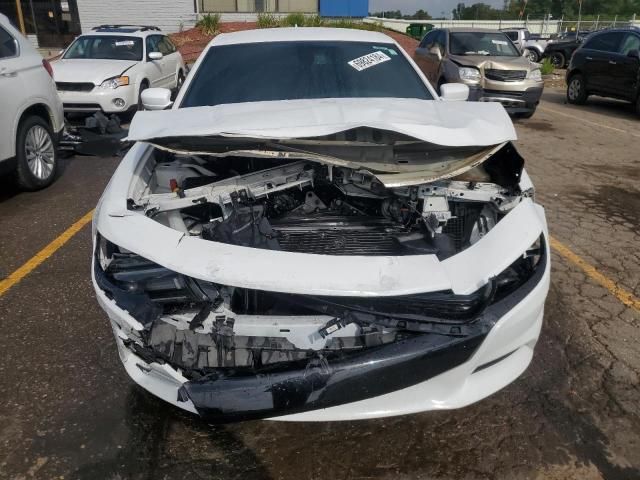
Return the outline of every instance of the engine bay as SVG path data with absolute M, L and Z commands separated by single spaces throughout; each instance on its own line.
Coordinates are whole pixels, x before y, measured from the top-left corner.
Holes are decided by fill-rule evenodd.
M 227 156 L 188 155 L 155 149 L 145 170 L 146 178 L 137 199 L 128 201 L 131 209 L 143 209 L 146 215 L 185 234 L 211 241 L 255 248 L 324 255 L 392 256 L 434 254 L 442 260 L 461 251 L 479 240 L 527 193 L 521 191 L 517 181 L 522 171 L 521 159 L 509 143 L 485 162 L 455 177 L 422 184 L 388 188 L 371 171 L 304 160 L 298 160 Z

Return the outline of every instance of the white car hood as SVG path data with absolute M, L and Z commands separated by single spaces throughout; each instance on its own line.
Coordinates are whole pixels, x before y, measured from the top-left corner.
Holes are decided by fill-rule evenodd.
M 62 59 L 51 63 L 54 74 L 54 80 L 57 82 L 66 82 L 93 83 L 99 86 L 104 80 L 121 75 L 127 70 L 138 63 L 134 61 L 112 60 L 76 59 Z
M 385 98 L 325 99 L 258 102 L 187 108 L 176 108 L 165 111 L 145 111 L 137 113 L 132 122 L 128 139 L 134 141 L 152 141 L 159 138 L 205 136 L 230 136 L 277 139 L 307 138 L 325 136 L 359 127 L 365 127 L 393 131 L 433 144 L 453 147 L 497 145 L 518 138 L 513 125 L 502 105 L 493 103 L 451 102 L 428 100 Z

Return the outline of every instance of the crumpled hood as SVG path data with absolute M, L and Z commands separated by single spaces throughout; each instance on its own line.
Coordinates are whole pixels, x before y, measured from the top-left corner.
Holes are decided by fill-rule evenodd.
M 75 59 L 61 59 L 51 63 L 54 74 L 54 80 L 57 82 L 90 82 L 99 85 L 105 80 L 120 75 L 138 62 L 133 61 L 113 60 Z
M 171 137 L 220 136 L 278 139 L 304 138 L 325 136 L 360 127 L 366 127 L 397 132 L 433 144 L 447 146 L 489 146 L 515 140 L 517 136 L 511 120 L 501 105 L 492 103 L 452 102 L 429 100 L 386 98 L 351 98 L 347 99 L 325 99 L 274 101 L 173 109 L 164 111 L 143 111 L 136 114 L 130 126 L 128 141 L 151 141 L 155 139 Z
M 449 59 L 462 66 L 468 66 L 477 68 L 481 70 L 487 69 L 508 70 L 531 70 L 531 63 L 526 57 L 518 56 L 518 57 L 471 55 L 451 55 Z

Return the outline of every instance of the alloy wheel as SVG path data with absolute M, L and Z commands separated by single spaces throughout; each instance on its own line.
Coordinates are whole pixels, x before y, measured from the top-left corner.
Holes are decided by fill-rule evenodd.
M 46 129 L 39 125 L 34 125 L 28 130 L 25 140 L 25 154 L 28 166 L 32 174 L 40 180 L 44 180 L 48 179 L 54 170 L 55 162 L 55 156 L 54 145 L 50 135 Z
M 582 84 L 580 78 L 575 78 L 571 80 L 568 89 L 568 93 L 569 99 L 573 101 L 577 101 L 581 94 Z

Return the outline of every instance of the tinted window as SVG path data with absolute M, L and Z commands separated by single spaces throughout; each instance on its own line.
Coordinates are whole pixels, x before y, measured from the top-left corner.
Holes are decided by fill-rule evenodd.
M 164 55 L 168 55 L 174 52 L 175 50 L 172 44 L 167 37 L 161 37 L 161 39 L 158 44 L 158 48 L 160 52 Z
M 427 48 L 427 46 L 433 42 L 436 36 L 438 31 L 434 30 L 426 34 L 420 44 L 420 48 Z
M 435 39 L 435 43 L 440 47 L 441 52 L 445 52 L 446 50 L 446 31 L 444 30 L 440 30 L 437 35 Z
M 621 45 L 620 50 L 621 55 L 628 55 L 629 52 L 633 50 L 640 50 L 640 36 L 632 34 L 627 34 Z
M 13 57 L 17 55 L 18 50 L 16 41 L 7 31 L 0 27 L 0 58 Z
M 427 87 L 401 52 L 392 44 L 373 44 L 358 42 L 277 42 L 219 46 L 211 48 L 198 69 L 182 103 L 182 107 L 264 101 L 331 98 L 366 98 L 379 97 L 432 99 Z
M 165 36 L 164 38 L 164 42 L 166 46 L 169 51 L 169 53 L 173 53 L 176 52 L 177 49 L 169 37 Z
M 450 32 L 450 52 L 455 55 L 474 55 L 497 56 L 520 56 L 520 54 L 508 37 L 503 33 L 479 32 Z
M 505 32 L 508 37 L 513 41 L 517 41 L 518 39 L 518 32 Z
M 159 48 L 159 44 L 162 38 L 162 36 L 156 35 L 153 35 L 146 37 L 146 41 L 147 55 L 152 52 L 159 52 L 160 50 Z
M 585 49 L 589 49 L 607 52 L 617 52 L 620 44 L 625 34 L 621 32 L 612 32 L 603 34 L 596 35 L 588 39 L 584 46 Z
M 138 61 L 142 59 L 142 39 L 135 37 L 102 35 L 104 36 L 87 36 L 79 37 L 69 48 L 63 57 L 66 59 L 101 59 L 124 60 L 131 60 Z

